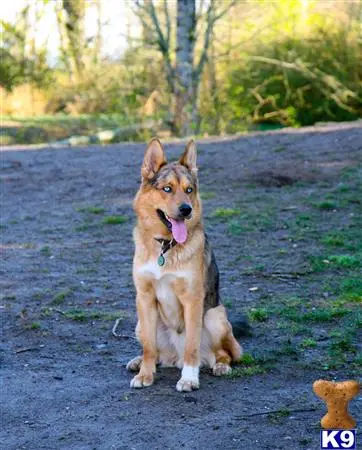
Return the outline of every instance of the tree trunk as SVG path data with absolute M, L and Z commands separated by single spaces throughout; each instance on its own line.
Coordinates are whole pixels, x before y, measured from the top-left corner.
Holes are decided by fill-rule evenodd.
M 85 10 L 85 0 L 63 0 L 63 8 L 66 12 L 66 16 L 65 26 L 69 44 L 69 55 L 71 62 L 72 69 L 76 74 L 78 81 L 82 79 L 84 68 L 84 63 L 83 56 L 85 48 L 84 26 Z
M 95 37 L 94 48 L 94 60 L 95 64 L 98 64 L 101 60 L 102 44 L 103 46 L 102 37 L 102 7 L 101 0 L 95 0 L 95 4 L 97 12 L 97 32 Z
M 177 0 L 177 42 L 176 57 L 175 80 L 175 91 L 174 124 L 176 132 L 182 136 L 186 136 L 192 134 L 192 119 L 195 109 L 195 102 L 193 98 L 196 94 L 194 87 L 193 76 L 193 62 L 195 39 L 196 15 L 195 16 L 196 9 L 195 0 Z

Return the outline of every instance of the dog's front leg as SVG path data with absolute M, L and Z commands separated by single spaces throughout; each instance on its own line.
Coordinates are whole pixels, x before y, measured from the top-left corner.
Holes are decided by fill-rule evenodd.
M 130 384 L 131 388 L 140 388 L 149 386 L 153 384 L 153 374 L 156 370 L 156 358 L 157 354 L 156 343 L 157 311 L 156 298 L 153 286 L 149 280 L 139 279 L 135 282 L 137 291 L 136 302 L 139 322 L 140 338 L 143 349 L 143 354 L 142 361 L 139 373 L 133 378 Z
M 202 326 L 203 310 L 203 289 L 191 288 L 186 281 L 175 282 L 175 291 L 184 309 L 185 330 L 186 334 L 184 356 L 184 362 L 181 377 L 175 388 L 180 392 L 188 392 L 199 388 L 200 347 Z

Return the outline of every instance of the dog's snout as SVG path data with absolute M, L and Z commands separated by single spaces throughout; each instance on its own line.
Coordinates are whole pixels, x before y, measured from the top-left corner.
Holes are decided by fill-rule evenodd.
M 190 215 L 192 211 L 192 207 L 189 205 L 185 203 L 184 203 L 180 205 L 179 210 L 182 216 L 185 217 L 189 216 Z

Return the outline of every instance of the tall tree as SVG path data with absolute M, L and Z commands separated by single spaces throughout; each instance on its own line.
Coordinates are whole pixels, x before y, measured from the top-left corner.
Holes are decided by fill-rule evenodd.
M 62 54 L 65 64 L 70 70 L 72 75 L 74 75 L 78 81 L 82 79 L 84 68 L 84 54 L 86 46 L 85 41 L 85 35 L 84 24 L 86 3 L 85 0 L 62 0 L 60 6 L 58 5 L 57 13 L 58 25 L 61 38 Z
M 197 112 L 194 110 L 195 106 L 192 101 L 193 97 L 197 95 L 195 91 L 197 87 L 194 82 L 194 70 L 193 66 L 196 26 L 196 9 L 195 0 L 179 0 L 177 3 L 177 38 L 176 61 L 174 87 L 175 103 L 174 125 L 177 131 L 182 135 L 187 135 L 191 134 L 191 125 L 192 119 L 189 114 L 193 115 Z
M 154 37 L 152 41 L 156 46 L 163 57 L 168 87 L 173 99 L 171 124 L 174 132 L 182 136 L 198 132 L 199 123 L 198 116 L 199 85 L 208 57 L 208 53 L 211 39 L 216 22 L 222 17 L 236 4 L 236 0 L 223 1 L 209 0 L 205 13 L 204 8 L 204 2 L 200 2 L 199 11 L 196 11 L 196 0 L 178 0 L 176 11 L 176 52 L 172 45 L 172 38 L 173 30 L 170 9 L 170 2 L 164 0 L 161 4 L 152 0 L 136 0 L 136 12 L 142 23 L 145 30 L 151 28 Z M 195 49 L 198 36 L 202 46 L 198 60 L 196 60 Z M 202 23 L 204 23 L 203 33 L 199 32 Z M 175 58 L 175 64 L 171 63 Z

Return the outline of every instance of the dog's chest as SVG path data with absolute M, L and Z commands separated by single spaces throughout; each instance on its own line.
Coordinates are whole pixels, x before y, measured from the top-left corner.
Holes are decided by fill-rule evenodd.
M 151 277 L 153 280 L 156 295 L 159 306 L 158 308 L 162 319 L 165 323 L 168 326 L 175 329 L 179 329 L 183 327 L 182 306 L 174 291 L 173 284 L 174 281 L 179 278 L 188 278 L 190 273 L 181 271 L 169 272 L 165 272 L 157 263 L 149 262 L 140 268 L 140 272 L 147 276 Z

